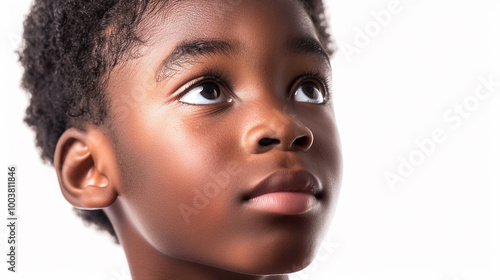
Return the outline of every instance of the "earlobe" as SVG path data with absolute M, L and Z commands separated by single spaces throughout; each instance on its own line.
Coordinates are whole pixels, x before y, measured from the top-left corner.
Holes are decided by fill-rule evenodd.
M 67 201 L 77 208 L 88 209 L 97 209 L 109 206 L 115 201 L 118 195 L 117 188 L 117 182 L 114 157 L 109 156 L 112 146 L 101 130 L 95 127 L 90 127 L 84 132 L 75 128 L 71 128 L 65 131 L 61 136 L 57 144 L 55 153 L 54 162 L 61 190 Z

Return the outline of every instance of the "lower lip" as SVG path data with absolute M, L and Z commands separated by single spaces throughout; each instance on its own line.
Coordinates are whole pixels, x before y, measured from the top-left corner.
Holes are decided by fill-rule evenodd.
M 292 192 L 278 192 L 274 193 L 268 193 L 248 200 L 248 205 L 252 208 L 259 211 L 278 214 L 293 215 L 301 214 L 310 211 L 314 207 L 317 202 L 317 200 L 313 195 L 304 193 Z

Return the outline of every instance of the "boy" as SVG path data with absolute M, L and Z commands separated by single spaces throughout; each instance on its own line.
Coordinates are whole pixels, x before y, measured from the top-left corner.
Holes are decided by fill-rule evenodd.
M 25 70 L 23 85 L 32 95 L 25 121 L 37 132 L 37 145 L 41 148 L 42 158 L 54 164 L 63 196 L 74 206 L 81 217 L 110 232 L 124 248 L 133 279 L 288 279 L 286 274 L 306 267 L 312 260 L 333 213 L 341 183 L 341 156 L 331 97 L 331 69 L 329 58 L 333 53 L 324 20 L 322 2 L 318 0 L 122 1 L 36 1 L 25 23 L 24 46 L 20 58 Z

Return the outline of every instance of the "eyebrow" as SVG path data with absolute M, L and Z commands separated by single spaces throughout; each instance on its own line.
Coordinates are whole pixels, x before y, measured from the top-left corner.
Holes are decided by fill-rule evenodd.
M 302 53 L 318 55 L 324 59 L 328 66 L 331 67 L 330 62 L 330 57 L 318 41 L 312 37 L 294 37 L 289 40 L 287 44 L 287 51 L 296 54 L 302 54 Z
M 217 40 L 195 40 L 191 41 L 184 41 L 177 45 L 170 55 L 162 61 L 160 66 L 155 73 L 155 77 L 157 82 L 171 77 L 190 66 L 196 63 L 196 58 L 203 56 L 210 56 L 220 54 L 228 56 L 235 51 L 235 47 L 231 44 L 225 41 Z
M 197 40 L 183 41 L 177 45 L 174 49 L 162 62 L 155 72 L 155 78 L 157 82 L 170 78 L 180 72 L 197 63 L 197 58 L 204 56 L 222 55 L 229 56 L 235 53 L 237 49 L 234 45 L 228 42 L 220 40 L 213 40 L 199 39 Z M 318 56 L 326 62 L 330 68 L 330 58 L 321 45 L 317 40 L 311 37 L 294 37 L 287 41 L 286 51 L 293 54 L 313 54 Z

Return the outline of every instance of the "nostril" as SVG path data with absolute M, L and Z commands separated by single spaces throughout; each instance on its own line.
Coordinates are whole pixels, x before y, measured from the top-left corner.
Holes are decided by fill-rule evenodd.
M 300 146 L 300 147 L 304 146 L 308 146 L 309 144 L 309 140 L 307 136 L 301 136 L 303 137 L 299 137 L 294 140 L 293 145 Z
M 279 140 L 271 138 L 264 138 L 260 140 L 259 141 L 259 145 L 262 146 L 267 146 L 273 144 L 279 144 L 280 142 Z

